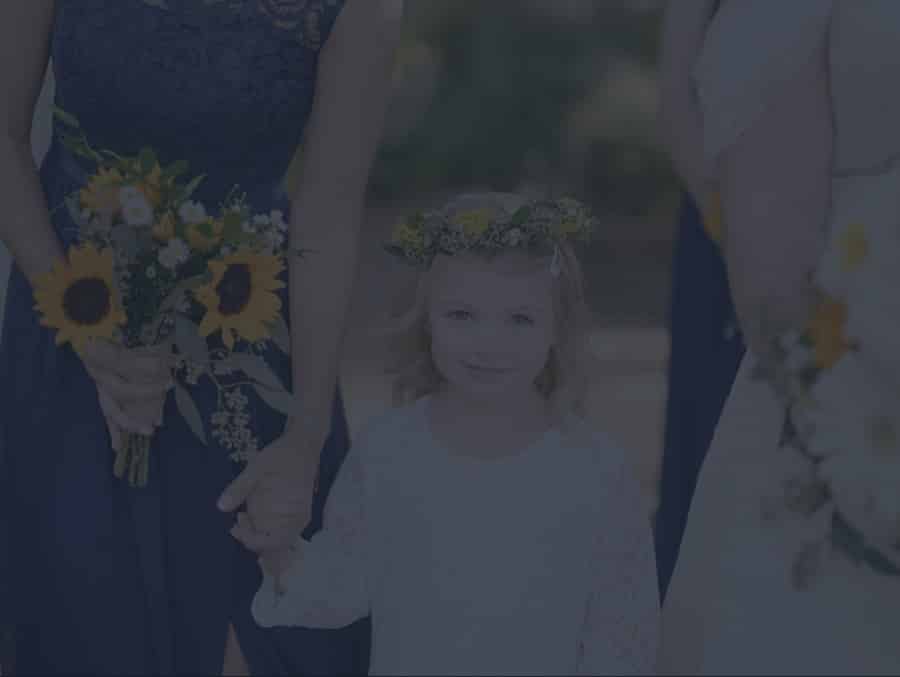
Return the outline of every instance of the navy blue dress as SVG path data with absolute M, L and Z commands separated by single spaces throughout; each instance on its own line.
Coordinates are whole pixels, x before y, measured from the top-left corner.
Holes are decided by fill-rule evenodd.
M 211 436 L 208 448 L 198 441 L 179 414 L 171 394 L 152 449 L 149 486 L 135 490 L 112 476 L 113 455 L 94 385 L 70 347 L 56 348 L 53 333 L 38 324 L 31 290 L 20 270 L 13 268 L 9 282 L 0 361 L 0 432 L 4 567 L 0 619 L 6 623 L 19 674 L 220 674 L 228 625 L 234 624 L 244 653 L 254 674 L 363 674 L 367 671 L 369 632 L 368 620 L 340 631 L 258 628 L 248 611 L 260 578 L 255 558 L 228 534 L 234 518 L 216 510 L 217 496 L 242 468 Z M 289 210 L 289 202 L 279 185 L 300 139 L 312 105 L 318 58 L 344 0 L 57 0 L 51 43 L 58 106 L 78 117 L 92 146 L 132 155 L 145 145 L 155 148 L 163 164 L 186 159 L 192 173 L 209 175 L 194 198 L 213 207 L 238 183 L 256 211 Z M 61 204 L 65 195 L 82 186 L 91 168 L 65 150 L 59 125 L 39 175 L 50 207 Z M 321 474 L 308 535 L 320 526 L 323 503 L 348 446 L 347 428 L 339 393 L 335 399 L 331 432 L 322 454 Z M 250 400 L 251 430 L 262 446 L 280 437 L 285 418 L 258 400 Z M 202 379 L 192 392 L 206 421 L 215 403 L 215 389 Z M 66 247 L 77 237 L 65 209 L 54 212 L 54 226 Z M 290 384 L 290 361 L 272 353 L 270 363 Z
M 718 247 L 705 231 L 700 213 L 693 201 L 686 196 L 681 210 L 674 262 L 670 325 L 671 345 L 668 379 L 669 389 L 666 416 L 665 444 L 662 464 L 659 505 L 655 526 L 655 540 L 660 596 L 664 597 L 674 570 L 698 476 L 725 402 L 731 390 L 744 350 L 743 342 L 739 334 L 731 330 L 737 326 L 724 262 Z

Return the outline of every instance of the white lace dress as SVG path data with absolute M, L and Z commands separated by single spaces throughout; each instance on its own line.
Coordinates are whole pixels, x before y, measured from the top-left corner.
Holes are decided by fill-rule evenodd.
M 740 372 L 699 478 L 678 562 L 663 612 L 663 653 L 665 669 L 682 674 L 900 674 L 900 643 L 897 635 L 900 612 L 900 581 L 855 565 L 838 553 L 831 553 L 809 589 L 799 591 L 789 580 L 793 556 L 814 523 L 789 519 L 764 523 L 763 505 L 787 469 L 778 448 L 785 414 L 768 385 L 751 377 L 752 357 L 748 357 Z M 728 147 L 745 131 L 825 39 L 828 48 L 830 87 L 835 133 L 828 252 L 855 222 L 885 233 L 885 241 L 900 243 L 900 32 L 900 1 L 891 0 L 733 0 L 724 3 L 709 32 L 696 73 L 704 114 L 706 151 L 713 157 Z M 897 319 L 899 292 L 866 280 L 830 279 L 827 284 L 867 284 L 872 298 Z M 897 367 L 897 321 L 884 326 L 893 332 L 882 354 Z M 878 253 L 900 267 L 900 246 L 881 249 Z
M 372 674 L 646 674 L 653 670 L 658 636 L 658 598 L 648 512 L 621 452 L 606 440 L 593 436 L 590 444 L 578 443 L 555 429 L 517 456 L 493 461 L 471 460 L 450 454 L 429 432 L 424 398 L 412 405 L 396 409 L 370 426 L 352 448 L 328 499 L 324 529 L 301 548 L 301 555 L 286 577 L 286 592 L 280 597 L 267 577 L 253 602 L 253 614 L 260 626 L 288 625 L 324 628 L 339 628 L 371 613 L 373 621 Z

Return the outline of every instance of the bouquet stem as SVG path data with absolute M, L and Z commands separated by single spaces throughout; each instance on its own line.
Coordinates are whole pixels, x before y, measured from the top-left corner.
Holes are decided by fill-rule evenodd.
M 114 469 L 114 475 L 119 479 L 123 479 L 127 475 L 129 485 L 133 487 L 146 487 L 149 477 L 149 459 L 152 436 L 148 436 L 137 433 L 128 433 L 125 438 L 124 446 L 117 454 Z

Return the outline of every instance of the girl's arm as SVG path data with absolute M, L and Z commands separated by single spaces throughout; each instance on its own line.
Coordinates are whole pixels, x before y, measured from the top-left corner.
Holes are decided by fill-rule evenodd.
M 595 588 L 589 591 L 582 634 L 579 640 L 578 674 L 593 675 L 605 674 L 634 675 L 654 674 L 659 643 L 660 608 L 656 567 L 649 512 L 636 478 L 624 454 L 620 454 L 619 470 L 611 481 L 612 499 L 602 513 L 612 517 L 600 526 L 594 558 Z
M 51 223 L 45 197 L 34 162 L 30 138 L 35 105 L 41 89 L 49 59 L 49 39 L 54 11 L 54 0 L 25 0 L 0 2 L 0 91 L 4 92 L 0 101 L 0 202 L 3 206 L 3 217 L 0 221 L 0 238 L 9 250 L 14 261 L 30 281 L 53 268 L 54 264 L 63 258 L 63 249 Z
M 370 598 L 367 583 L 368 550 L 366 546 L 367 532 L 365 526 L 364 485 L 359 446 L 354 446 L 344 460 L 326 504 L 323 528 L 308 542 L 298 539 L 294 557 L 288 568 L 277 578 L 264 572 L 263 582 L 253 601 L 252 614 L 261 627 L 288 626 L 334 629 L 344 627 L 369 614 Z

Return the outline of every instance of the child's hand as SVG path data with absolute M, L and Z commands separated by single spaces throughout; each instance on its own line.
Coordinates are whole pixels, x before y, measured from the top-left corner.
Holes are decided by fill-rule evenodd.
M 282 580 L 282 574 L 289 566 L 295 553 L 293 548 L 285 555 L 261 554 L 258 558 L 258 563 L 264 575 L 273 580 L 276 593 L 281 596 L 286 592 Z M 231 532 L 232 536 L 241 542 L 252 541 L 257 533 L 253 526 L 250 518 L 246 512 L 242 512 L 237 515 L 236 523 Z

